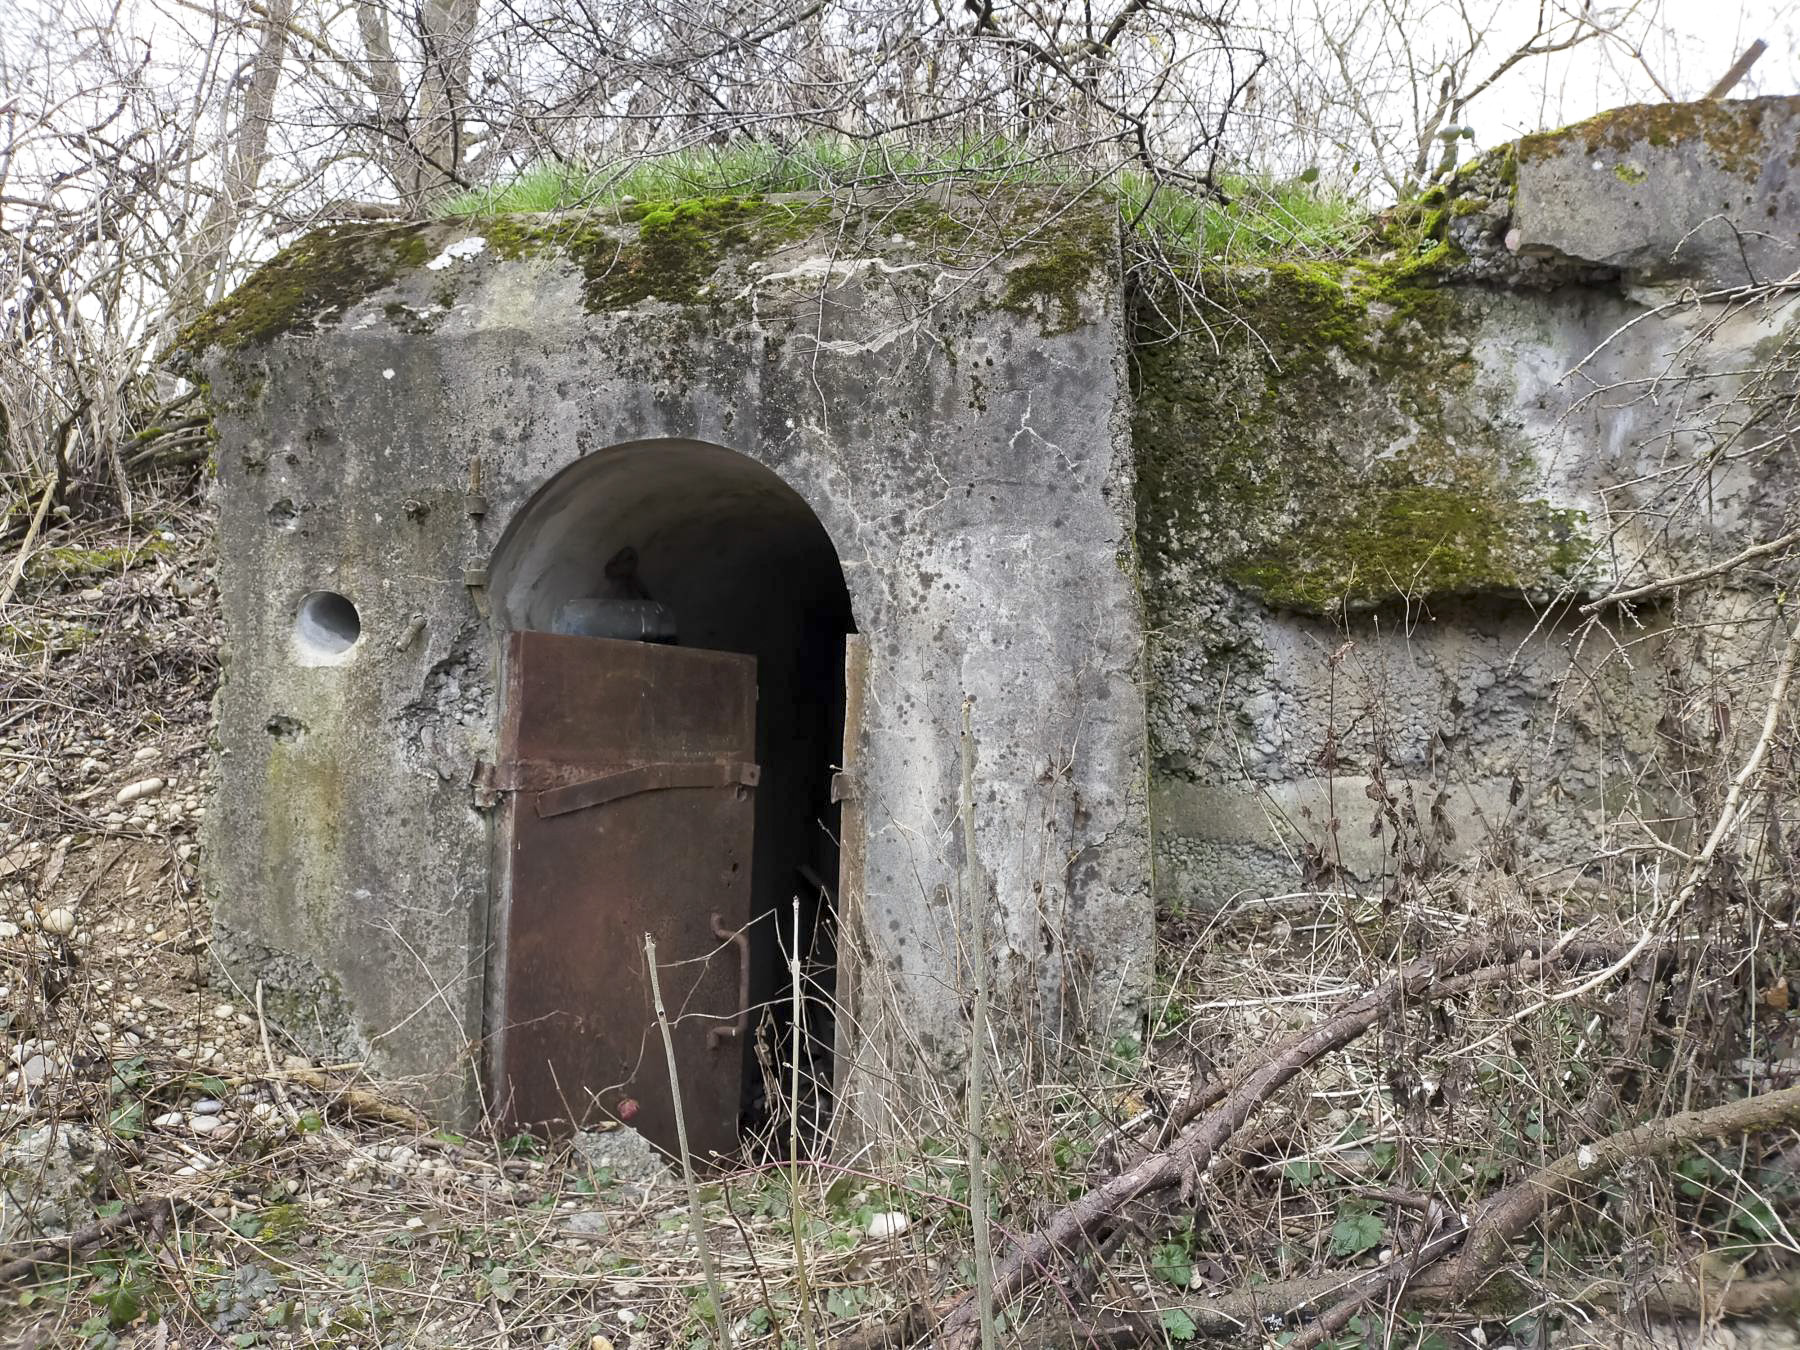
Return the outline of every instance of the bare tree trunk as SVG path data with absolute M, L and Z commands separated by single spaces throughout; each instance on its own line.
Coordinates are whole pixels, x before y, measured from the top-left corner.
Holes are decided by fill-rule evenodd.
M 477 15 L 477 0 L 425 0 L 421 15 L 423 70 L 417 101 L 415 141 L 421 173 L 416 191 L 421 201 L 429 201 L 462 184 L 461 167 L 467 152 L 465 138 L 471 46 Z
M 292 0 L 270 0 L 257 23 L 261 35 L 220 191 L 213 196 L 200 225 L 188 241 L 164 317 L 165 330 L 170 332 L 202 305 L 221 297 L 229 278 L 226 263 L 232 241 L 252 203 L 269 156 L 269 136 L 289 40 Z
M 465 142 L 471 47 L 478 11 L 478 0 L 427 0 L 420 12 L 418 81 L 411 91 L 403 74 L 403 58 L 397 51 L 382 0 L 357 0 L 356 18 L 366 57 L 368 80 L 375 99 L 377 155 L 395 189 L 416 211 L 464 184 L 460 169 L 468 151 Z

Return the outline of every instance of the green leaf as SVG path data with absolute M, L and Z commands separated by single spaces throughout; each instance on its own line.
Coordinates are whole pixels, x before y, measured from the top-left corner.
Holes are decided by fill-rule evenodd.
M 109 1291 L 100 1299 L 111 1328 L 116 1329 L 124 1326 L 136 1318 L 141 1310 L 141 1298 L 137 1287 L 126 1285 Z
M 1185 1243 L 1165 1242 L 1154 1247 L 1150 1253 L 1150 1268 L 1153 1275 L 1179 1288 L 1189 1288 L 1192 1283 L 1193 1270 L 1191 1253 Z
M 521 1132 L 504 1139 L 500 1146 L 503 1153 L 510 1157 L 536 1157 L 542 1155 L 543 1147 L 542 1142 L 528 1132 Z
M 861 1291 L 853 1288 L 842 1287 L 829 1290 L 826 1301 L 826 1310 L 832 1316 L 846 1319 L 855 1317 L 859 1313 L 862 1303 Z
M 1333 1225 L 1331 1248 L 1332 1255 L 1343 1257 L 1356 1256 L 1376 1246 L 1382 1239 L 1383 1225 L 1375 1215 L 1362 1212 L 1346 1212 Z
M 1193 1319 L 1186 1311 L 1179 1309 L 1165 1309 L 1160 1312 L 1159 1318 L 1163 1329 L 1170 1339 L 1177 1341 L 1188 1341 L 1194 1339 L 1198 1333 L 1198 1327 Z
M 516 1295 L 516 1286 L 509 1268 L 504 1265 L 495 1265 L 489 1269 L 485 1277 L 489 1292 L 499 1303 L 510 1303 Z
M 1736 1207 L 1731 1220 L 1732 1227 L 1754 1239 L 1767 1242 L 1779 1241 L 1781 1234 L 1780 1222 L 1773 1209 L 1766 1201 L 1758 1200 L 1753 1203 Z
M 143 1106 L 141 1101 L 133 1100 L 110 1114 L 107 1123 L 108 1129 L 122 1139 L 129 1140 L 137 1138 L 143 1132 Z
M 324 1123 L 322 1118 L 316 1111 L 308 1111 L 301 1114 L 298 1119 L 298 1128 L 303 1133 L 314 1133 L 322 1129 Z
M 1282 1173 L 1285 1180 L 1295 1188 L 1303 1190 L 1313 1186 L 1323 1175 L 1323 1167 L 1309 1160 L 1298 1160 L 1285 1165 Z
M 230 1220 L 228 1226 L 243 1237 L 255 1239 L 261 1234 L 264 1224 L 261 1214 L 252 1212 L 240 1215 Z

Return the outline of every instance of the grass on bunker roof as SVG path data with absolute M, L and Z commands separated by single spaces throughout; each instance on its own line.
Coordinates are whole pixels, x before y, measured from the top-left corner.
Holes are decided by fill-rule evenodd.
M 510 178 L 457 195 L 441 208 L 446 217 L 474 217 L 605 208 L 642 202 L 794 192 L 843 194 L 886 191 L 923 192 L 940 187 L 1033 186 L 1065 193 L 1095 193 L 1110 199 L 1143 236 L 1164 248 L 1218 262 L 1345 256 L 1365 243 L 1371 230 L 1366 205 L 1316 182 L 1234 174 L 1223 177 L 1215 194 L 1165 184 L 1152 192 L 1149 178 L 1129 168 L 1088 175 L 1071 167 L 1071 157 L 1001 138 L 947 142 L 868 142 L 818 136 L 785 145 L 755 140 L 600 165 L 540 164 Z
M 453 1135 L 408 1117 L 399 1086 L 302 1057 L 209 962 L 207 906 L 194 870 L 219 630 L 206 511 L 177 495 L 147 507 L 142 524 L 53 530 L 0 621 L 0 1012 L 0 1157 L 45 1128 L 75 1131 L 101 1167 L 81 1179 L 63 1220 L 74 1228 L 168 1196 L 180 1203 L 166 1224 L 136 1224 L 0 1284 L 0 1343 L 92 1347 L 612 1346 L 622 1350 L 711 1345 L 715 1323 L 681 1189 L 670 1177 L 624 1177 L 539 1141 Z M 1511 1018 L 1536 990 L 1456 1009 L 1460 1041 L 1408 1048 L 1422 1027 L 1407 1023 L 1299 1078 L 1207 1181 L 1201 1207 L 1148 1207 L 1107 1264 L 1089 1309 L 1152 1310 L 1175 1345 L 1190 1341 L 1203 1310 L 1231 1292 L 1302 1277 L 1337 1282 L 1378 1265 L 1413 1232 L 1416 1200 L 1459 1206 L 1555 1147 L 1596 1055 L 1579 1018 L 1546 1012 L 1524 1049 Z M 1402 911 L 1348 894 L 1247 897 L 1219 913 L 1165 915 L 1149 1035 L 1045 1065 L 1026 1044 L 1004 1066 L 1020 1087 L 995 1096 L 986 1119 L 996 1229 L 1003 1244 L 1152 1144 L 1178 1097 L 1314 1021 L 1372 975 L 1368 952 L 1449 943 L 1493 921 L 1557 927 L 1556 907 L 1525 915 L 1466 876 L 1430 889 Z M 794 1169 L 751 1161 L 707 1176 L 700 1195 L 735 1343 L 756 1348 L 831 1344 L 854 1327 L 953 1296 L 972 1281 L 967 1168 L 954 1101 L 887 1128 L 881 1146 Z M 1677 1172 L 1707 1194 L 1631 1233 L 1602 1209 L 1585 1216 L 1581 1239 L 1535 1257 L 1546 1288 L 1600 1252 L 1630 1235 L 1651 1264 L 1732 1226 L 1728 1158 Z M 1452 1347 L 1482 1319 L 1433 1324 L 1374 1311 L 1340 1344 Z M 1448 1102 L 1424 1111 L 1393 1075 L 1457 1083 L 1460 1043 L 1498 1036 L 1497 1047 Z M 15 1168 L 0 1174 L 9 1211 L 42 1200 L 47 1177 Z M 1060 1310 L 1054 1286 L 1001 1313 L 1009 1330 Z M 1772 1263 L 1743 1240 L 1739 1260 Z M 0 1246 L 0 1263 L 35 1244 Z

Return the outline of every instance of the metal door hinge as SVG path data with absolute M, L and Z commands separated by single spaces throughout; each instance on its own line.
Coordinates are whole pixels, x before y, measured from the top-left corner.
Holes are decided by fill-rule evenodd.
M 470 783 L 474 808 L 485 811 L 492 810 L 497 804 L 501 794 L 495 765 L 483 760 L 477 760 L 473 767 Z

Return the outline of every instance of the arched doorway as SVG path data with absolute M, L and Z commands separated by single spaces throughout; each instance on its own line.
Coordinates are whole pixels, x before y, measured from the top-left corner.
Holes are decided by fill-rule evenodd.
M 843 749 L 845 637 L 855 629 L 842 570 L 831 539 L 805 500 L 764 464 L 714 444 L 658 439 L 594 452 L 552 478 L 510 522 L 489 566 L 494 628 L 503 650 L 501 775 L 511 798 L 502 818 L 490 1020 L 495 1105 L 517 1124 L 562 1127 L 623 1118 L 666 1148 L 674 1144 L 660 1101 L 667 1084 L 663 1048 L 645 996 L 644 930 L 658 935 L 657 966 L 675 1035 L 688 1133 L 699 1149 L 720 1148 L 786 1117 L 787 1092 L 767 1089 L 797 1051 L 802 1063 L 801 1122 L 816 1134 L 831 1106 L 838 843 L 831 779 Z M 791 1027 L 789 963 L 797 924 L 806 1010 L 798 1040 Z

